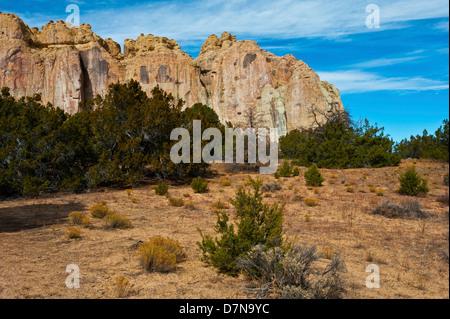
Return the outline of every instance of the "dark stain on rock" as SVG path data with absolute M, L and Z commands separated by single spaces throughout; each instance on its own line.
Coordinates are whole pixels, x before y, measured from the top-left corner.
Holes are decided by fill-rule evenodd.
M 168 74 L 167 73 L 168 66 L 163 65 L 159 67 L 158 73 L 156 79 L 157 82 L 162 83 L 171 82 L 172 80 Z
M 146 66 L 141 66 L 140 69 L 140 82 L 143 84 L 149 84 L 149 78 Z
M 254 60 L 255 62 L 255 60 L 257 56 L 256 54 L 247 54 L 244 59 L 243 66 L 245 68 L 249 67 L 247 66 L 250 65 Z

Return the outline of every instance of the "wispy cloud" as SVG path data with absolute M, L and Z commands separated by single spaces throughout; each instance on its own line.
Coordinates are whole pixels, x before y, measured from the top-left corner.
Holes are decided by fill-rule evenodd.
M 396 58 L 392 58 L 390 59 L 386 58 L 382 58 L 363 62 L 352 65 L 352 67 L 359 68 L 373 68 L 377 67 L 388 66 L 405 63 L 422 58 L 421 56 L 412 56 L 414 57 Z
M 442 21 L 444 22 L 440 22 L 434 25 L 434 29 L 449 33 L 449 21 Z
M 92 24 L 94 31 L 105 37 L 111 37 L 122 44 L 125 37 L 137 37 L 141 32 L 170 37 L 176 39 L 204 40 L 210 33 L 232 32 L 240 36 L 250 37 L 287 39 L 305 37 L 323 37 L 340 39 L 346 35 L 407 27 L 407 22 L 413 20 L 448 17 L 449 10 L 447 0 L 428 0 L 425 5 L 422 0 L 376 0 L 381 12 L 381 29 L 368 29 L 365 24 L 367 16 L 366 7 L 370 2 L 355 0 L 340 1 L 326 0 L 281 0 L 277 1 L 267 0 L 252 1 L 248 0 L 195 0 L 188 3 L 180 0 L 174 1 L 161 1 L 128 3 L 114 6 L 114 2 L 110 5 L 94 9 L 80 1 L 81 22 Z M 42 22 L 42 17 L 26 14 L 27 22 Z
M 414 91 L 447 90 L 449 89 L 449 83 L 442 81 L 429 79 L 421 77 L 385 77 L 375 73 L 365 72 L 358 70 L 345 70 L 347 71 L 317 72 L 322 80 L 325 80 L 332 83 L 340 89 L 341 93 L 358 93 L 380 91 Z

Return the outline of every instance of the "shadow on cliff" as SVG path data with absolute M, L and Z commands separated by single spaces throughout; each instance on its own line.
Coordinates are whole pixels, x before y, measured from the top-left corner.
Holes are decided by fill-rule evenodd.
M 47 225 L 58 224 L 64 222 L 70 213 L 74 211 L 83 211 L 86 206 L 76 203 L 70 203 L 66 204 L 41 204 L 21 206 L 14 207 L 0 208 L 0 233 L 8 233 L 37 228 Z

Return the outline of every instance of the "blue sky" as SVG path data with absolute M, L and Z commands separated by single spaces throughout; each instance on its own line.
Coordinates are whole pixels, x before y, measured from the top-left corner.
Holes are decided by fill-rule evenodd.
M 105 38 L 110 37 L 122 45 L 125 38 L 136 38 L 142 33 L 168 37 L 177 40 L 184 50 L 196 58 L 206 37 L 214 33 L 220 35 L 224 30 L 236 35 L 238 40 L 256 40 L 261 47 L 278 55 L 292 54 L 305 62 L 317 72 L 322 79 L 330 82 L 340 89 L 343 102 L 355 119 L 368 118 L 370 122 L 385 127 L 385 132 L 397 140 L 420 133 L 425 129 L 433 133 L 449 115 L 449 11 L 448 2 L 444 0 L 349 0 L 337 1 L 323 0 L 239 1 L 235 0 L 185 1 L 178 0 L 136 1 L 86 1 L 82 0 L 62 1 L 24 0 L 20 1 L 0 0 L 0 11 L 18 14 L 28 25 L 40 27 L 50 20 L 66 20 L 68 15 L 65 11 L 67 4 L 77 4 L 80 9 L 81 22 L 90 24 L 94 32 Z M 365 8 L 370 4 L 376 4 L 380 10 L 380 28 L 369 28 L 365 25 L 368 14 Z

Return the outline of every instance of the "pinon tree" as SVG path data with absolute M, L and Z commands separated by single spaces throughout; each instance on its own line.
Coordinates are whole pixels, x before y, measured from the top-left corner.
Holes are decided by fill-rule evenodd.
M 235 225 L 230 220 L 228 214 L 224 211 L 217 212 L 217 222 L 214 230 L 220 235 L 214 238 L 210 235 L 204 234 L 199 230 L 203 240 L 197 244 L 203 253 L 203 260 L 210 263 L 219 270 L 219 272 L 234 276 L 238 274 L 237 261 L 239 257 L 242 257 L 249 252 L 253 246 L 261 244 L 268 249 L 275 247 L 283 247 L 283 232 L 282 228 L 283 218 L 283 207 L 276 204 L 270 205 L 263 203 L 262 180 L 249 178 L 249 190 L 241 186 L 236 193 L 235 199 L 231 201 L 232 205 L 236 208 L 236 215 L 237 221 Z

